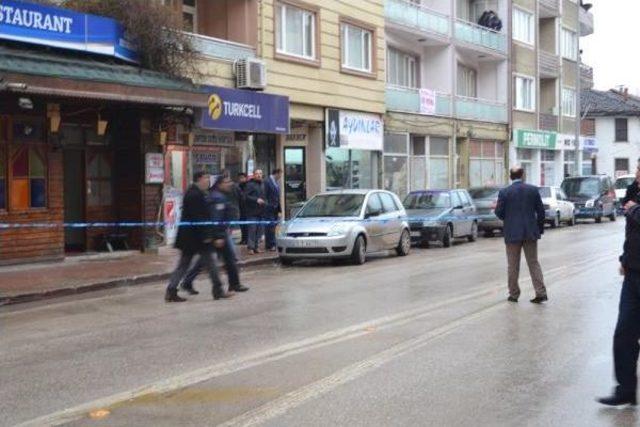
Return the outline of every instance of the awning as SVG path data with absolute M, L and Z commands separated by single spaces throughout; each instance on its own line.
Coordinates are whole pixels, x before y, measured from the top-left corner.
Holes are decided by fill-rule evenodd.
M 189 80 L 172 77 L 165 74 L 142 69 L 135 66 L 107 63 L 88 58 L 22 49 L 15 49 L 1 46 L 0 54 L 0 90 L 29 94 L 57 96 L 181 107 L 205 107 L 207 103 L 207 95 Z

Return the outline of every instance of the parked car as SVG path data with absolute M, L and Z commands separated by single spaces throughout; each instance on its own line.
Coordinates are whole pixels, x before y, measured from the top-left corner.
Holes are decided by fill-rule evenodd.
M 622 209 L 622 200 L 625 197 L 627 188 L 629 186 L 635 181 L 636 177 L 635 175 L 624 175 L 617 178 L 614 183 L 616 199 L 616 206 L 618 210 L 618 213 L 620 213 Z
M 589 175 L 591 176 L 568 177 L 562 183 L 561 187 L 567 196 L 569 200 L 575 204 L 575 213 L 576 219 L 594 219 L 597 223 L 601 222 L 603 217 L 607 217 L 612 221 L 616 220 L 617 214 L 615 206 L 616 202 L 614 188 L 611 179 L 605 175 Z
M 427 190 L 411 192 L 407 195 L 403 203 L 406 210 L 411 230 L 411 238 L 413 242 L 427 247 L 430 242 L 440 241 L 444 247 L 450 247 L 453 239 L 463 237 L 472 242 L 476 240 L 478 235 L 478 220 L 476 208 L 467 190 Z
M 575 225 L 575 207 L 574 203 L 570 202 L 562 189 L 557 187 L 543 186 L 538 189 L 543 202 L 546 214 L 545 216 L 546 222 L 550 224 L 553 229 L 559 227 L 562 222 L 564 222 L 571 226 Z
M 306 203 L 296 214 L 294 218 L 281 226 L 277 238 L 277 246 L 281 264 L 288 265 L 298 259 L 320 259 L 324 258 L 341 259 L 349 259 L 355 264 L 364 264 L 368 253 L 394 249 L 399 256 L 408 255 L 411 246 L 410 233 L 405 211 L 398 197 L 391 192 L 379 190 L 344 190 L 318 194 Z
M 495 209 L 497 205 L 498 195 L 502 187 L 492 186 L 487 186 L 468 189 L 469 193 L 472 198 L 477 210 L 477 214 L 480 221 L 478 225 L 480 231 L 484 233 L 484 236 L 489 237 L 493 236 L 496 231 L 502 231 L 503 227 L 503 222 L 495 214 Z

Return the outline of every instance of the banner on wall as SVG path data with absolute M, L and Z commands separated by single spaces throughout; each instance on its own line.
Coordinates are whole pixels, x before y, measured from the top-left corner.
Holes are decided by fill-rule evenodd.
M 327 109 L 325 121 L 325 137 L 327 147 L 347 149 L 381 151 L 383 150 L 384 128 L 382 117 L 377 114 L 358 112 L 343 110 Z
M 422 88 L 419 90 L 420 104 L 420 113 L 423 114 L 434 115 L 436 111 L 436 94 L 434 90 Z

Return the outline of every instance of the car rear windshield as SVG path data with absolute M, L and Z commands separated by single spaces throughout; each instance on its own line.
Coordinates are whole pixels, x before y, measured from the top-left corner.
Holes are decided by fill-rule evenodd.
M 550 198 L 551 196 L 551 189 L 548 187 L 540 187 L 539 189 L 539 193 L 542 199 L 543 198 Z
M 449 193 L 445 192 L 425 192 L 421 193 L 412 193 L 407 196 L 404 201 L 403 204 L 406 209 L 422 209 L 445 208 L 451 207 L 451 202 Z
M 635 177 L 627 177 L 625 178 L 618 178 L 615 183 L 615 188 L 618 189 L 625 189 L 629 186 L 635 181 Z
M 600 180 L 597 178 L 580 178 L 576 179 L 571 179 L 565 180 L 562 184 L 562 188 L 568 197 L 597 197 L 600 193 Z
M 468 191 L 473 200 L 482 200 L 495 199 L 498 197 L 499 189 L 497 188 L 473 188 Z
M 298 217 L 346 217 L 359 216 L 365 198 L 365 194 L 333 194 L 331 195 L 319 195 L 315 197 L 307 203 L 305 205 L 298 215 Z

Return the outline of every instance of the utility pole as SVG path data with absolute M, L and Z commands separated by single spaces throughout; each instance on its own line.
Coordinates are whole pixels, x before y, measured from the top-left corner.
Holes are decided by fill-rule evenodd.
M 582 115 L 581 112 L 581 55 L 580 40 L 581 36 L 580 21 L 580 16 L 581 2 L 577 2 L 577 32 L 576 36 L 577 54 L 576 81 L 576 114 L 575 137 L 575 175 L 581 175 L 581 166 L 582 158 L 580 148 L 580 139 Z

